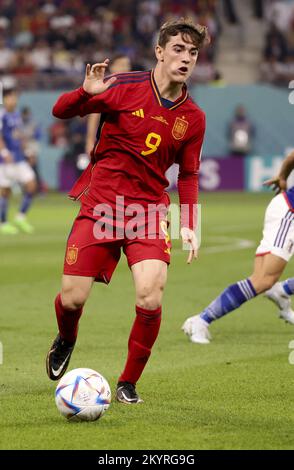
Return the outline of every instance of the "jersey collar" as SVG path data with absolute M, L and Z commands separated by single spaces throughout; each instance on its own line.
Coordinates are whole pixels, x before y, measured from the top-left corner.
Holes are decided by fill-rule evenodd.
M 151 85 L 155 98 L 159 105 L 163 107 L 162 101 L 154 76 L 154 70 L 152 70 L 150 75 Z M 185 83 L 182 88 L 182 93 L 180 97 L 175 101 L 173 106 L 166 109 L 172 110 L 177 108 L 187 100 L 188 96 L 187 87 Z

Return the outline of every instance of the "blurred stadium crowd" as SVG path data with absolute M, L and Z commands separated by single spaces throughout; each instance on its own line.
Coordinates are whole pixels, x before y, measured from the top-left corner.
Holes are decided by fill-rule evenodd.
M 261 79 L 268 82 L 279 85 L 287 85 L 294 77 L 294 1 L 273 1 L 269 2 L 265 11 L 265 17 L 268 23 L 268 27 L 265 39 L 263 55 L 264 62 L 261 66 Z
M 80 83 L 86 62 L 92 63 L 117 54 L 127 54 L 131 60 L 134 69 L 150 69 L 154 62 L 153 50 L 159 25 L 172 17 L 191 16 L 198 22 L 207 26 L 211 37 L 211 43 L 200 55 L 193 82 L 209 82 L 220 77 L 216 65 L 217 48 L 222 29 L 220 10 L 224 11 L 229 23 L 238 22 L 238 10 L 240 0 L 152 0 L 86 0 L 21 0 L 1 0 L 0 5 L 0 75 L 12 74 L 16 76 L 22 89 L 45 88 L 50 89 L 74 86 Z M 294 66 L 294 2 L 286 0 L 248 0 L 252 3 L 254 15 L 267 23 L 261 72 L 261 80 L 277 83 L 285 82 L 293 72 Z
M 40 87 L 53 88 L 79 84 L 87 62 L 93 63 L 116 54 L 125 54 L 129 56 L 135 69 L 150 69 L 154 61 L 153 47 L 156 40 L 156 33 L 160 24 L 174 16 L 192 16 L 199 22 L 208 26 L 212 40 L 212 46 L 202 53 L 201 62 L 212 62 L 214 58 L 219 30 L 216 12 L 217 0 L 160 0 L 147 0 L 143 1 L 133 0 L 89 0 L 85 2 L 81 0 L 17 0 L 17 8 L 14 0 L 1 0 L 0 5 L 0 73 L 16 75 L 23 88 L 33 88 Z

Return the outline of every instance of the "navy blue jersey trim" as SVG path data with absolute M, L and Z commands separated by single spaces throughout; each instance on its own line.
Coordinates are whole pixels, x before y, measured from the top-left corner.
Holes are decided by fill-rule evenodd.
M 96 135 L 96 139 L 95 148 L 100 138 L 101 134 L 102 127 L 104 123 L 105 122 L 107 117 L 107 113 L 101 113 L 99 125 L 97 129 Z
M 149 80 L 149 77 L 145 77 L 147 78 L 136 79 L 132 79 L 120 81 L 118 80 L 111 85 L 108 89 L 110 89 L 119 85 L 122 85 L 132 83 L 142 83 Z
M 111 77 L 115 76 L 116 77 L 119 79 L 128 78 L 139 78 L 143 76 L 148 76 L 150 75 L 150 71 L 145 72 L 141 71 L 137 71 L 139 72 L 133 72 L 119 73 L 111 75 Z
M 164 107 L 168 109 L 172 107 L 173 105 L 174 107 L 175 102 L 172 101 L 164 98 L 162 96 L 161 98 L 161 102 L 163 106 Z

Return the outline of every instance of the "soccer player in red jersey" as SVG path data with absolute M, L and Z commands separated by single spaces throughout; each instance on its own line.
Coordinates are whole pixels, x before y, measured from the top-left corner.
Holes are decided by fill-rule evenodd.
M 123 73 L 103 79 L 109 60 L 91 66 L 87 65 L 83 87 L 60 96 L 53 108 L 54 116 L 63 119 L 95 113 L 102 113 L 97 142 L 91 153 L 91 162 L 71 191 L 70 196 L 81 202 L 81 207 L 68 239 L 65 257 L 61 291 L 54 300 L 59 332 L 47 356 L 47 374 L 53 380 L 58 380 L 66 370 L 76 341 L 79 320 L 94 281 L 109 283 L 123 249 L 133 276 L 136 295 L 136 316 L 129 338 L 126 365 L 117 383 L 116 400 L 130 404 L 142 402 L 136 390 L 136 385 L 148 360 L 160 328 L 162 295 L 167 276 L 167 267 L 170 261 L 170 248 L 165 219 L 170 199 L 164 189 L 169 185 L 164 173 L 176 161 L 179 165 L 178 191 L 181 208 L 184 203 L 189 210 L 181 213 L 181 234 L 183 242 L 189 244 L 188 264 L 197 256 L 197 240 L 193 229 L 195 222 L 193 215 L 198 193 L 198 173 L 205 128 L 205 114 L 189 97 L 185 83 L 190 76 L 196 63 L 199 50 L 207 40 L 207 28 L 183 19 L 164 24 L 160 29 L 158 43 L 155 48 L 157 61 L 154 71 Z M 138 236 L 128 236 L 133 212 L 139 212 L 138 223 Z M 158 205 L 163 209 L 150 229 L 150 219 Z

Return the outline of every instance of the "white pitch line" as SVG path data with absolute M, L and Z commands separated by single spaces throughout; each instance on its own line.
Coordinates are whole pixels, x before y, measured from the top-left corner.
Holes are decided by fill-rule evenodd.
M 249 230 L 253 227 L 252 226 L 248 224 L 244 224 L 242 225 L 238 224 L 236 225 L 229 225 L 220 227 L 216 227 L 214 228 L 214 232 L 227 233 L 235 232 L 241 230 Z
M 211 254 L 212 253 L 220 253 L 230 251 L 242 250 L 250 248 L 256 246 L 256 242 L 246 239 L 235 238 L 225 237 L 213 237 L 213 239 L 217 238 L 219 240 L 221 239 L 226 241 L 230 241 L 230 244 L 218 245 L 211 246 L 202 248 L 199 249 L 201 253 Z M 172 254 L 178 254 L 182 253 L 188 250 L 176 249 L 172 249 Z M 208 238 L 212 239 L 209 236 Z
M 235 240 L 232 244 L 228 245 L 219 245 L 203 248 L 202 251 L 200 246 L 201 251 L 205 253 L 219 253 L 227 251 L 233 251 L 247 249 L 253 247 L 256 243 L 250 240 L 244 239 L 233 239 Z

